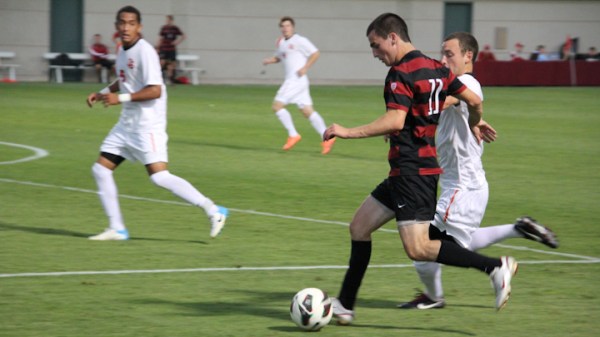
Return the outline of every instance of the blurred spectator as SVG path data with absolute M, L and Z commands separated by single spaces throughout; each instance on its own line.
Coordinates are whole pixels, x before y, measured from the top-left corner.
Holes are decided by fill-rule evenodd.
M 99 83 L 108 82 L 110 77 L 110 73 L 113 72 L 114 63 L 108 59 L 109 55 L 109 50 L 107 46 L 102 43 L 102 36 L 99 34 L 95 34 L 93 38 L 93 44 L 89 48 L 89 52 L 95 67 Z M 108 72 L 107 78 L 103 80 L 101 73 L 102 67 L 106 68 Z
M 600 55 L 597 51 L 596 47 L 593 47 L 593 46 L 588 49 L 588 53 L 586 54 L 585 55 L 585 60 L 590 61 L 596 61 L 600 60 Z
M 479 52 L 479 54 L 477 58 L 477 61 L 496 61 L 495 55 L 494 54 L 491 50 L 491 48 L 489 44 L 486 44 L 483 49 L 483 50 Z
M 166 15 L 166 24 L 162 26 L 159 35 L 159 41 L 157 45 L 157 49 L 159 53 L 161 67 L 167 70 L 167 81 L 176 82 L 175 75 L 177 50 L 177 46 L 187 37 L 174 23 L 174 19 L 173 15 Z
M 547 53 L 544 45 L 538 45 L 536 49 L 530 56 L 530 60 L 535 61 L 549 61 L 550 59 Z
M 518 41 L 515 45 L 515 51 L 514 51 L 510 53 L 511 59 L 513 61 L 521 61 L 525 59 L 523 53 L 523 49 L 524 45 L 519 42 Z

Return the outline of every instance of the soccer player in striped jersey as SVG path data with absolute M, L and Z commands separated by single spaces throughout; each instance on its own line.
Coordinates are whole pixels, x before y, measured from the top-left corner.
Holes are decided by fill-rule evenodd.
M 296 104 L 321 138 L 327 126 L 322 117 L 313 107 L 313 102 L 310 94 L 309 81 L 307 74 L 308 70 L 319 58 L 320 53 L 316 46 L 307 38 L 295 33 L 295 23 L 292 17 L 286 16 L 281 18 L 279 24 L 282 35 L 277 41 L 277 49 L 275 55 L 264 59 L 263 65 L 272 64 L 282 62 L 285 69 L 285 79 L 278 91 L 272 105 L 272 109 L 288 133 L 288 137 L 283 147 L 286 151 L 294 147 L 302 138 L 296 129 L 292 118 L 286 106 L 290 104 Z M 335 141 L 335 137 L 321 142 L 321 154 L 326 154 L 330 152 Z
M 445 67 L 438 61 L 426 57 L 412 45 L 406 24 L 402 18 L 392 13 L 384 13 L 375 19 L 367 29 L 367 37 L 374 56 L 390 67 L 384 86 L 385 114 L 369 124 L 348 128 L 333 123 L 324 133 L 325 140 L 335 137 L 346 139 L 371 137 L 385 135 L 389 137 L 390 147 L 388 157 L 390 168 L 389 176 L 368 195 L 356 212 L 350 225 L 351 247 L 349 265 L 338 297 L 332 300 L 335 315 L 339 324 L 350 324 L 354 319 L 354 308 L 358 291 L 370 260 L 371 250 L 371 234 L 387 222 L 395 218 L 404 248 L 409 258 L 418 261 L 431 261 L 462 267 L 473 267 L 489 274 L 496 292 L 496 308 L 502 308 L 510 296 L 510 281 L 517 268 L 517 262 L 511 257 L 491 258 L 472 252 L 451 241 L 435 237 L 430 238 L 429 225 L 435 214 L 438 177 L 441 171 L 436 158 L 435 141 L 436 124 L 447 95 L 453 95 L 466 102 L 469 111 L 468 124 L 473 127 L 480 123 L 483 109 L 480 97 L 465 86 Z
M 121 104 L 122 108 L 120 119 L 102 143 L 98 159 L 92 167 L 92 172 L 98 187 L 98 193 L 109 221 L 109 227 L 103 232 L 88 239 L 95 240 L 129 240 L 129 233 L 125 226 L 119 205 L 117 188 L 112 173 L 124 160 L 139 161 L 144 164 L 151 181 L 158 186 L 164 188 L 193 205 L 204 209 L 211 223 L 210 237 L 218 236 L 224 226 L 228 213 L 227 208 L 215 205 L 211 200 L 203 195 L 187 181 L 169 172 L 168 165 L 166 120 L 167 94 L 163 80 L 158 55 L 152 45 L 141 37 L 141 14 L 135 7 L 127 6 L 119 10 L 116 17 L 116 27 L 119 31 L 122 43 L 116 62 L 117 80 L 99 92 L 88 94 L 87 102 L 90 107 L 97 102 L 102 101 L 105 107 Z
M 539 224 L 530 217 L 519 218 L 515 224 L 510 224 L 479 228 L 485 212 L 489 194 L 488 185 L 482 163 L 483 144 L 476 139 L 468 123 L 468 112 L 467 105 L 450 96 L 446 100 L 437 128 L 436 145 L 440 167 L 444 170 L 440 177 L 441 195 L 438 201 L 434 220 L 431 224 L 430 231 L 447 233 L 450 239 L 469 250 L 477 250 L 509 238 L 528 238 L 542 243 L 552 248 L 556 248 L 558 244 L 555 234 L 549 229 Z M 483 95 L 480 84 L 472 75 L 474 63 L 478 54 L 478 42 L 472 35 L 466 32 L 457 32 L 447 36 L 443 41 L 441 62 L 447 67 L 470 89 L 483 99 Z M 420 279 L 426 290 L 411 301 L 398 305 L 403 309 L 424 309 L 441 308 L 445 306 L 441 277 L 441 264 L 434 262 L 415 261 L 414 264 Z M 495 129 L 482 122 L 475 132 L 483 131 L 482 136 L 486 142 L 494 141 L 496 136 Z

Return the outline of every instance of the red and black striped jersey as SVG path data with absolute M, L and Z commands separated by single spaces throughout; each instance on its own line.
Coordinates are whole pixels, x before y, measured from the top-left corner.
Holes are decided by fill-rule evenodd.
M 177 38 L 179 36 L 184 34 L 176 25 L 164 25 L 161 29 L 160 33 L 161 39 L 159 47 L 160 51 L 172 51 L 176 50 L 175 44 L 174 46 L 173 43 Z
M 438 61 L 434 60 L 415 50 L 410 52 L 397 64 L 391 67 L 386 78 L 384 92 L 384 97 L 387 109 L 395 109 L 407 112 L 404 128 L 389 135 L 390 149 L 388 155 L 388 159 L 390 166 L 389 176 L 424 175 L 442 174 L 442 170 L 439 166 L 436 158 L 435 137 L 437 122 L 447 96 L 459 93 L 467 89 L 452 72 Z

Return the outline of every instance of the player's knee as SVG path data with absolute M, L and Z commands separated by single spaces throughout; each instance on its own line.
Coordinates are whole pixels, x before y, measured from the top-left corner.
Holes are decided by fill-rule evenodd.
M 112 176 L 113 171 L 105 167 L 98 163 L 94 163 L 92 166 L 92 173 L 95 179 L 97 180 L 101 180 L 106 178 Z
M 164 170 L 150 175 L 150 179 L 155 185 L 163 188 L 167 188 L 171 175 L 168 171 Z
M 352 222 L 349 227 L 350 235 L 352 240 L 359 241 L 370 241 L 371 239 L 371 232 L 367 230 L 365 230 L 364 226 L 359 226 L 361 225 L 354 222 Z
M 431 258 L 423 245 L 414 244 L 412 245 L 405 245 L 404 247 L 407 255 L 411 260 L 416 261 L 431 261 Z

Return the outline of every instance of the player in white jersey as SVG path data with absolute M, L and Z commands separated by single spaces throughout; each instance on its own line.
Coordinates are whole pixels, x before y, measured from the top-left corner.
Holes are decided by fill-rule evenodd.
M 293 18 L 287 16 L 280 19 L 279 25 L 282 35 L 278 40 L 276 54 L 263 60 L 263 65 L 283 62 L 285 73 L 285 79 L 278 91 L 271 108 L 288 132 L 288 138 L 282 150 L 289 150 L 299 142 L 302 137 L 297 131 L 290 113 L 285 107 L 289 104 L 296 104 L 303 114 L 309 121 L 321 138 L 326 128 L 325 122 L 319 113 L 314 109 L 309 87 L 309 80 L 306 74 L 308 70 L 320 56 L 319 50 L 306 38 L 295 33 L 295 24 Z M 326 154 L 330 152 L 335 140 L 335 138 L 321 142 L 322 149 L 321 153 Z
M 91 169 L 97 184 L 99 197 L 109 220 L 109 227 L 103 232 L 88 239 L 95 240 L 128 240 L 129 234 L 124 223 L 119 204 L 117 188 L 112 173 L 124 160 L 139 161 L 144 164 L 152 182 L 158 186 L 166 189 L 195 206 L 202 207 L 211 221 L 211 237 L 217 236 L 221 231 L 228 215 L 228 209 L 214 204 L 211 200 L 203 195 L 187 181 L 168 172 L 166 104 L 167 100 L 166 88 L 163 82 L 159 58 L 154 47 L 141 37 L 141 14 L 135 7 L 127 6 L 119 10 L 116 17 L 116 26 L 122 42 L 116 61 L 117 80 L 99 92 L 88 95 L 87 102 L 90 107 L 95 103 L 101 101 L 105 107 L 122 104 L 121 116 L 100 147 L 100 156 Z
M 441 194 L 438 200 L 435 217 L 430 228 L 430 236 L 452 240 L 464 247 L 473 250 L 477 250 L 508 238 L 526 238 L 538 241 L 554 249 L 559 245 L 553 232 L 529 217 L 519 218 L 516 224 L 511 224 L 479 228 L 487 206 L 489 190 L 481 159 L 483 152 L 483 143 L 479 143 L 471 132 L 468 121 L 467 104 L 448 96 L 437 127 L 436 142 L 439 163 L 445 172 L 440 177 Z M 461 32 L 451 34 L 445 38 L 442 47 L 442 63 L 451 69 L 467 87 L 484 99 L 480 84 L 471 74 L 478 49 L 477 41 L 471 34 Z M 425 289 L 424 293 L 418 293 L 416 298 L 410 302 L 400 304 L 398 308 L 409 309 L 420 309 L 441 308 L 445 306 L 441 278 L 441 265 L 435 262 L 413 262 Z M 487 142 L 494 141 L 496 136 L 495 130 L 485 122 L 472 131 L 482 133 L 482 138 Z

